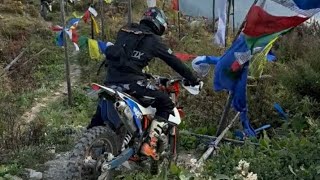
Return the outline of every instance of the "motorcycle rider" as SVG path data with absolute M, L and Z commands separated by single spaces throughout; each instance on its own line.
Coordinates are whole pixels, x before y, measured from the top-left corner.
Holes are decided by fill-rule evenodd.
M 150 61 L 155 57 L 162 59 L 167 64 L 182 76 L 187 79 L 192 86 L 198 85 L 200 82 L 187 66 L 180 61 L 166 45 L 162 42 L 161 37 L 167 29 L 167 19 L 163 11 L 156 7 L 150 7 L 145 12 L 139 24 L 131 24 L 120 29 L 118 33 L 116 41 L 114 45 L 108 47 L 105 54 L 108 61 L 107 78 L 106 76 L 105 85 L 110 86 L 114 85 L 120 86 L 129 94 L 138 99 L 143 96 L 146 96 L 154 98 L 154 102 L 150 105 L 156 108 L 156 113 L 149 130 L 149 137 L 142 146 L 140 152 L 145 155 L 150 156 L 157 160 L 156 146 L 158 138 L 167 122 L 168 122 L 169 116 L 173 111 L 174 105 L 168 94 L 156 89 L 154 86 L 151 86 L 146 76 L 143 72 L 143 68 L 147 66 Z M 102 125 L 101 117 L 100 117 L 98 109 L 88 128 L 98 125 Z

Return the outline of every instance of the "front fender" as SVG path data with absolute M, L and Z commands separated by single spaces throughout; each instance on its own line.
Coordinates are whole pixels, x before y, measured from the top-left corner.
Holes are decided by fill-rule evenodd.
M 168 121 L 173 124 L 175 125 L 179 125 L 181 123 L 181 119 L 180 114 L 177 108 L 176 107 L 173 109 L 174 115 L 170 114 Z

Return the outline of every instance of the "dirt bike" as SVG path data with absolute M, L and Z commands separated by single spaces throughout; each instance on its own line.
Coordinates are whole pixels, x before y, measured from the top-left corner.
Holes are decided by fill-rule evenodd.
M 148 130 L 156 110 L 149 105 L 155 100 L 151 97 L 144 97 L 137 99 L 121 91 L 101 85 L 93 83 L 92 88 L 99 93 L 100 97 L 111 101 L 114 107 L 114 112 L 120 119 L 123 126 L 119 132 L 115 131 L 109 126 L 100 126 L 89 129 L 75 146 L 70 156 L 67 168 L 67 179 L 99 179 L 110 180 L 124 167 L 130 170 L 130 162 L 134 162 L 144 169 L 147 167 L 153 175 L 158 174 L 159 165 L 166 160 L 168 167 L 175 158 L 177 149 L 177 138 L 178 132 L 177 125 L 181 124 L 181 119 L 184 115 L 183 108 L 179 106 L 178 98 L 181 86 L 193 95 L 197 95 L 203 86 L 203 82 L 196 86 L 188 85 L 184 79 L 180 78 L 168 78 L 158 76 L 152 77 L 157 87 L 170 95 L 175 105 L 173 112 L 170 116 L 168 122 L 159 138 L 157 146 L 157 152 L 159 159 L 154 159 L 140 154 L 140 148 L 148 134 Z
M 52 5 L 54 1 L 55 0 L 44 0 L 46 1 L 41 1 L 41 5 L 40 14 L 45 20 L 48 20 L 48 12 L 52 12 Z M 75 1 L 73 0 L 65 0 L 65 3 L 70 3 L 68 4 L 74 5 L 75 3 Z
M 52 6 L 53 0 L 47 0 L 45 1 L 41 1 L 41 6 L 40 13 L 42 17 L 46 20 L 47 20 L 48 12 L 52 12 Z

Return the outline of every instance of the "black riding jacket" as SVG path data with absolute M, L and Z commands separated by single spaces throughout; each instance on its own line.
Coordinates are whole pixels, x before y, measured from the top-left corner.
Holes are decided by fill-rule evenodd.
M 140 42 L 139 44 L 132 53 L 130 59 L 131 63 L 130 67 L 125 67 L 119 68 L 109 65 L 107 71 L 106 84 L 121 83 L 130 83 L 135 81 L 140 80 L 146 79 L 146 77 L 142 72 L 143 68 L 147 66 L 150 61 L 155 57 L 157 57 L 161 59 L 178 73 L 182 76 L 188 80 L 193 84 L 197 84 L 197 78 L 193 74 L 189 68 L 184 64 L 173 54 L 172 50 L 167 47 L 162 41 L 160 37 L 152 32 L 151 28 L 143 24 L 139 24 L 134 27 L 131 26 L 126 28 L 134 31 L 138 30 L 147 34 Z M 135 39 L 134 34 L 130 35 L 125 31 L 121 30 L 118 32 L 117 39 L 115 44 L 122 44 L 128 41 L 134 41 Z M 133 72 L 129 69 L 135 69 L 135 72 Z

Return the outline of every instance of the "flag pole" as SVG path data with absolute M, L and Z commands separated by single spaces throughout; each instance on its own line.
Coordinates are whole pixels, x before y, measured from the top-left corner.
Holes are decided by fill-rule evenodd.
M 232 13 L 233 21 L 232 19 L 233 23 L 233 36 L 235 32 L 235 0 L 232 0 Z
M 228 3 L 227 16 L 226 28 L 225 39 L 226 43 L 225 41 L 225 47 L 227 47 L 228 38 L 229 28 L 230 14 L 231 4 L 231 0 L 228 0 Z
M 99 0 L 100 6 L 100 11 L 101 25 L 101 36 L 102 40 L 105 40 L 105 32 L 104 19 L 105 15 L 104 10 L 104 4 L 103 0 Z
M 177 19 L 178 23 L 178 35 L 180 41 L 181 38 L 181 31 L 180 18 L 180 9 L 178 12 L 178 21 Z
M 224 108 L 223 113 L 219 122 L 218 127 L 216 134 L 216 136 L 219 136 L 228 124 L 227 117 L 228 114 L 231 108 L 231 105 L 233 97 L 234 96 L 232 92 L 230 90 L 229 93 L 226 104 Z
M 94 39 L 94 26 L 92 18 L 92 14 L 90 13 L 91 27 L 91 38 Z M 93 7 L 94 1 L 95 0 L 91 0 L 91 5 L 89 6 Z
M 66 26 L 65 13 L 64 0 L 60 0 L 60 4 L 61 18 L 63 26 L 63 31 L 62 29 L 64 45 L 65 57 L 66 76 L 67 83 L 68 99 L 68 104 L 71 105 L 72 105 L 72 98 L 71 83 L 70 72 L 69 59 L 68 50 L 67 37 L 67 33 L 65 32 Z
M 215 0 L 213 0 L 212 13 L 212 17 L 213 25 L 212 23 L 213 27 L 213 34 L 215 31 Z
M 193 169 L 189 170 L 193 173 L 197 171 L 196 170 L 201 168 L 203 165 L 205 160 L 207 160 L 211 154 L 215 153 L 218 148 L 218 145 L 228 131 L 236 120 L 239 118 L 240 113 L 239 111 L 231 121 L 230 123 L 216 139 L 210 143 L 209 148 L 207 150 L 196 163 L 196 165 L 191 168 Z

